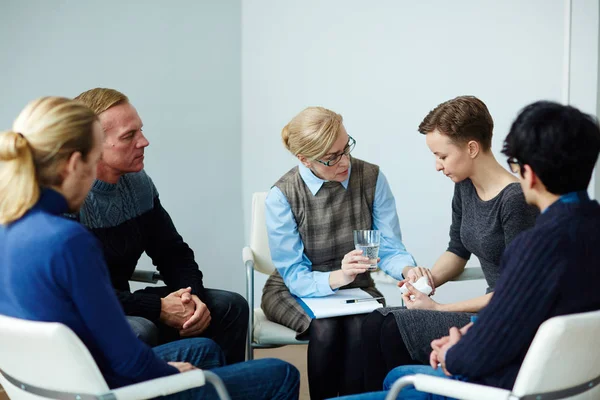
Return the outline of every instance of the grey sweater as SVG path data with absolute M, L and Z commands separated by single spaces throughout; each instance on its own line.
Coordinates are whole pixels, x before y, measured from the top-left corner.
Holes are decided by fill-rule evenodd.
M 480 199 L 471 180 L 467 179 L 456 184 L 452 205 L 452 223 L 450 229 L 450 242 L 447 250 L 466 260 L 473 254 L 478 257 L 488 285 L 488 292 L 493 291 L 501 272 L 499 267 L 501 257 L 505 249 L 515 236 L 521 232 L 532 227 L 539 212 L 535 207 L 527 205 L 519 183 L 512 183 L 507 186 L 493 199 L 486 201 Z

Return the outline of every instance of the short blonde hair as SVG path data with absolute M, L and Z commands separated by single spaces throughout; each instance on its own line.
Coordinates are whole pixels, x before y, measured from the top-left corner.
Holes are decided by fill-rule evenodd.
M 0 224 L 8 224 L 21 218 L 39 199 L 41 186 L 61 185 L 62 181 L 60 167 L 75 152 L 80 152 L 84 161 L 94 145 L 93 126 L 98 117 L 87 107 L 77 101 L 60 97 L 43 97 L 29 103 L 15 120 L 11 131 L 0 133 L 0 161 L 3 165 L 0 169 Z
M 293 118 L 283 129 L 281 134 L 284 145 L 294 156 L 301 155 L 310 159 L 319 159 L 327 153 L 336 140 L 342 126 L 343 119 L 341 115 L 322 107 L 308 107 Z
M 77 96 L 75 99 L 82 102 L 88 107 L 97 115 L 105 111 L 114 106 L 129 102 L 128 97 L 122 93 L 116 90 L 108 88 L 95 88 L 84 92 Z

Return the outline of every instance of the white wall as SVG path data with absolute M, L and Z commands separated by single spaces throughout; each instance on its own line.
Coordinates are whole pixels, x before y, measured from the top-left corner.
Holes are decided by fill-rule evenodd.
M 440 102 L 460 94 L 476 94 L 487 103 L 496 121 L 494 148 L 497 155 L 510 123 L 520 106 L 541 98 L 556 100 L 564 99 L 565 0 L 491 1 L 464 0 L 449 2 L 442 0 L 413 1 L 307 0 L 300 2 L 275 0 L 179 1 L 168 5 L 161 1 L 107 0 L 100 2 L 26 0 L 0 3 L 0 121 L 6 129 L 26 102 L 41 95 L 73 96 L 93 86 L 113 87 L 127 93 L 143 118 L 150 143 L 145 164 L 179 230 L 195 251 L 208 285 L 243 292 L 243 274 L 239 255 L 248 227 L 251 192 L 266 190 L 296 162 L 280 145 L 280 129 L 303 107 L 319 104 L 343 113 L 348 130 L 358 141 L 355 155 L 382 165 L 396 196 L 406 245 L 422 265 L 430 266 L 447 244 L 452 183 L 434 172 L 433 160 L 416 128 L 426 113 Z M 570 102 L 591 113 L 598 108 L 598 5 L 596 0 L 573 0 Z M 465 296 L 481 289 L 476 285 Z
M 244 277 L 240 259 L 240 249 L 243 243 L 243 229 L 241 203 L 240 119 L 241 107 L 241 4 L 239 0 L 215 1 L 184 0 L 170 3 L 162 1 L 128 1 L 106 0 L 99 2 L 26 0 L 1 3 L 0 8 L 0 120 L 2 129 L 8 128 L 26 102 L 42 95 L 74 96 L 87 89 L 99 86 L 116 88 L 129 96 L 144 121 L 146 134 L 151 144 L 147 151 L 146 168 L 159 190 L 162 201 L 180 232 L 196 253 L 196 258 L 205 274 L 205 285 L 244 292 Z M 143 266 L 150 267 L 146 259 Z
M 561 0 L 458 1 L 430 0 L 421 2 L 388 0 L 369 2 L 357 0 L 303 1 L 254 0 L 242 2 L 242 89 L 243 192 L 245 219 L 248 224 L 251 192 L 268 190 L 278 177 L 295 165 L 295 159 L 281 146 L 280 129 L 297 113 L 307 106 L 321 105 L 341 113 L 348 131 L 357 141 L 355 156 L 380 164 L 395 194 L 405 243 L 421 265 L 430 267 L 447 246 L 453 183 L 434 170 L 434 159 L 416 128 L 422 119 L 438 103 L 462 94 L 474 94 L 485 101 L 495 120 L 494 151 L 502 165 L 506 159 L 500 153 L 502 141 L 519 109 L 530 102 L 540 99 L 561 101 L 563 94 L 565 19 L 565 2 Z M 574 78 L 572 96 L 584 109 L 595 104 L 596 86 L 579 85 L 591 68 L 596 76 L 596 64 L 587 65 L 588 59 L 597 64 L 597 4 L 592 1 L 574 0 L 574 41 L 591 30 L 593 39 L 576 44 L 570 68 L 586 75 Z M 450 289 L 452 297 L 464 298 L 481 293 L 481 285 L 469 285 L 466 290 Z

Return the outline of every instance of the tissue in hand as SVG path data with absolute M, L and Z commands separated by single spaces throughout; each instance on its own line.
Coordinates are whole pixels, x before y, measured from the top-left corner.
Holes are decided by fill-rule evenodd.
M 420 278 L 415 282 L 411 285 L 416 289 L 428 296 L 432 291 L 432 289 L 429 285 L 427 276 L 424 276 Z M 401 293 L 404 294 L 408 292 L 408 288 L 404 284 L 400 289 Z

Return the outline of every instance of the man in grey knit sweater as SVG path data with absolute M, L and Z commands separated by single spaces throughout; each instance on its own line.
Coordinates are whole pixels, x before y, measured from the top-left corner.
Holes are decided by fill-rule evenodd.
M 201 336 L 211 338 L 223 348 L 228 364 L 245 360 L 245 342 L 249 312 L 246 300 L 237 293 L 204 288 L 203 276 L 195 261 L 193 252 L 177 231 L 167 211 L 162 207 L 156 187 L 144 170 L 144 148 L 150 144 L 142 132 L 142 121 L 126 96 L 113 89 L 96 88 L 83 93 L 77 97 L 97 114 L 105 132 L 102 158 L 98 164 L 96 180 L 80 211 L 79 218 L 97 237 L 101 242 L 113 285 L 124 310 L 138 336 L 153 345 L 188 337 Z M 162 276 L 166 285 L 162 287 L 149 287 L 132 293 L 128 282 L 143 252 L 147 253 Z

